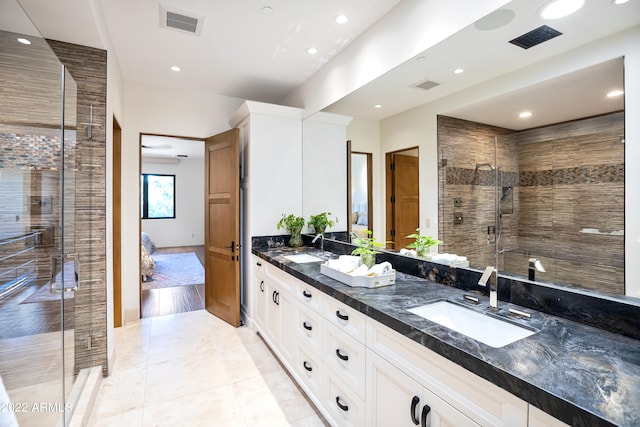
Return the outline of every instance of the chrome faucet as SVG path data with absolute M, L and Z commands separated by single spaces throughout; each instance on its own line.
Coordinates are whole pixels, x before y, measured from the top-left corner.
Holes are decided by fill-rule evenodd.
M 324 254 L 324 234 L 320 233 L 315 236 L 315 237 L 312 241 L 313 244 L 314 242 L 314 245 L 319 238 L 321 239 L 320 248 L 322 252 L 323 256 Z
M 492 310 L 497 310 L 497 295 L 498 275 L 498 271 L 496 267 L 492 266 L 487 266 L 483 274 L 478 283 L 479 287 L 480 286 L 486 287 L 489 283 L 490 297 L 490 306 Z

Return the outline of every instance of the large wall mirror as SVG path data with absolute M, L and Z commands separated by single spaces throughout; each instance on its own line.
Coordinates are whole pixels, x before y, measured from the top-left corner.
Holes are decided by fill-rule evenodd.
M 370 148 L 376 162 L 384 163 L 384 154 L 418 146 L 420 151 L 419 172 L 420 211 L 418 225 L 425 232 L 444 241 L 438 251 L 466 256 L 472 268 L 481 269 L 495 263 L 495 244 L 499 252 L 498 266 L 501 275 L 610 295 L 630 295 L 625 286 L 625 197 L 625 125 L 629 124 L 624 105 L 637 105 L 638 94 L 624 94 L 625 62 L 630 54 L 637 64 L 638 18 L 629 17 L 640 9 L 637 4 L 626 10 L 618 9 L 610 2 L 586 3 L 582 11 L 569 23 L 558 21 L 550 24 L 565 30 L 557 42 L 522 50 L 508 41 L 542 24 L 535 12 L 546 2 L 521 0 L 507 3 L 500 13 L 493 13 L 325 109 L 331 112 L 355 116 L 346 136 L 356 142 L 363 121 L 379 127 L 380 140 Z M 374 233 L 384 241 L 389 211 L 385 204 L 387 192 L 383 187 L 370 207 L 379 226 Z M 606 16 L 607 28 L 601 28 L 587 40 L 580 39 L 590 24 L 601 21 Z M 376 102 L 395 110 L 391 114 L 370 108 L 375 95 Z M 373 170 L 373 181 L 384 182 L 384 165 Z M 453 77 L 452 71 L 463 65 L 470 77 Z M 517 115 L 527 109 L 533 114 L 526 120 Z M 620 91 L 619 96 L 606 96 L 613 90 Z

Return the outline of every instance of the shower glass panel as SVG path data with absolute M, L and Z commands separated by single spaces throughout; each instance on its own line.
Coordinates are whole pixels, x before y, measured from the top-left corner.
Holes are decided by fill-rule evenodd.
M 0 397 L 1 401 L 0 425 L 48 426 L 68 425 L 72 414 L 77 374 L 75 324 L 77 287 L 81 277 L 82 258 L 76 238 L 77 211 L 76 200 L 76 177 L 79 164 L 77 133 L 77 84 L 16 2 L 12 0 L 1 0 L 0 26 L 0 296 Z

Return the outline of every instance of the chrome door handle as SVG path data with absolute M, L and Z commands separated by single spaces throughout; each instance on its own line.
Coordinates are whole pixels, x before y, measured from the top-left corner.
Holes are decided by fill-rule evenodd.
M 77 291 L 79 288 L 79 254 L 52 255 L 50 258 L 50 267 L 51 271 L 50 280 L 50 293 L 59 292 L 68 292 Z M 73 286 L 69 287 L 65 286 L 64 267 L 64 260 L 68 258 L 73 258 Z M 56 287 L 57 274 L 59 262 L 62 281 L 60 287 Z

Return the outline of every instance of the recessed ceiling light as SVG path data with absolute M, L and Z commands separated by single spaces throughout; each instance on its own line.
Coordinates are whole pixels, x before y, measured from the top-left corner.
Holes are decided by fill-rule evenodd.
M 382 105 L 380 104 L 377 104 L 373 106 L 375 107 L 373 108 L 380 109 L 382 108 Z
M 30 45 L 31 43 L 31 41 L 25 38 L 18 38 L 17 40 L 18 42 L 26 45 Z
M 418 61 L 423 61 L 427 59 L 427 57 L 425 56 L 421 56 L 423 55 L 419 56 L 415 58 L 417 62 Z
M 458 68 L 454 70 L 453 73 L 456 74 L 460 74 L 464 72 L 464 69 L 460 68 Z
M 613 98 L 611 97 L 616 97 L 620 96 L 624 94 L 624 91 L 620 90 L 613 90 L 607 94 L 607 97 Z
M 521 112 L 519 115 L 520 118 L 528 118 L 532 116 L 532 113 L 528 111 L 523 111 L 525 112 Z
M 170 69 L 175 72 L 177 72 L 181 71 L 181 68 L 177 66 L 171 66 Z
M 318 53 L 318 49 L 314 47 L 311 47 L 307 49 L 307 53 L 311 55 L 314 55 Z
M 269 15 L 273 14 L 273 8 L 269 6 L 263 6 L 261 10 L 263 14 L 265 14 Z
M 628 2 L 630 0 L 614 0 L 611 2 L 615 5 L 620 5 Z
M 584 4 L 585 0 L 553 0 L 545 5 L 540 11 L 540 16 L 544 19 L 550 20 L 562 18 L 574 13 L 580 9 Z
M 340 24 L 344 24 L 344 23 L 348 22 L 348 17 L 344 15 L 337 15 L 335 19 L 336 23 Z

